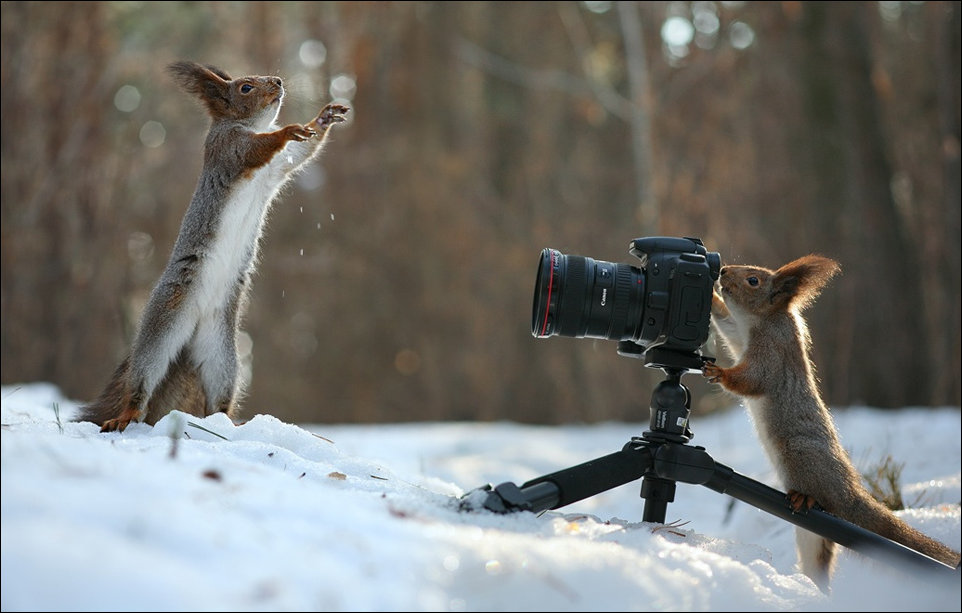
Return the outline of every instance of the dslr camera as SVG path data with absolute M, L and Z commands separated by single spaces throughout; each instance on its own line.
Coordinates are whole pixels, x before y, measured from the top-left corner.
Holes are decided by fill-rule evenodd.
M 721 259 L 718 252 L 708 252 L 699 238 L 645 237 L 631 240 L 628 252 L 640 259 L 641 266 L 615 263 L 574 255 L 566 255 L 555 249 L 545 248 L 541 253 L 534 294 L 532 321 L 532 334 L 539 339 L 556 335 L 581 338 L 587 337 L 619 341 L 618 354 L 644 358 L 648 366 L 696 370 L 703 366 L 699 348 L 708 340 L 713 287 L 720 273 Z

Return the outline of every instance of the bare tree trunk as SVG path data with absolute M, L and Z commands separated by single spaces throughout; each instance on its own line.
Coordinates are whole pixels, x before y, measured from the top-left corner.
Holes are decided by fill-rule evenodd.
M 104 128 L 113 96 L 110 73 L 112 49 L 101 3 L 3 3 L 2 118 L 3 128 L 2 155 L 2 346 L 4 381 L 55 381 L 73 398 L 90 399 L 115 367 L 124 342 L 121 335 L 127 285 L 126 237 L 111 206 L 117 183 L 118 158 L 110 153 L 109 131 Z M 24 24 L 40 24 L 44 27 L 24 28 Z
M 942 200 L 933 219 L 931 239 L 939 244 L 929 246 L 933 257 L 925 259 L 924 268 L 936 271 L 929 278 L 926 295 L 930 313 L 928 318 L 931 370 L 934 374 L 932 401 L 938 404 L 958 404 L 962 393 L 959 373 L 962 369 L 959 323 L 962 319 L 962 252 L 960 248 L 962 201 L 962 162 L 960 139 L 960 76 L 959 66 L 960 46 L 960 2 L 934 2 L 925 7 L 934 45 L 932 62 L 936 72 L 939 133 L 941 137 L 942 177 Z
M 640 223 L 640 234 L 658 235 L 662 233 L 660 211 L 655 192 L 652 186 L 652 175 L 651 168 L 653 159 L 652 140 L 650 126 L 652 103 L 642 25 L 637 1 L 616 2 L 618 9 L 627 65 L 630 105 L 630 121 L 632 160 L 638 200 L 638 216 Z

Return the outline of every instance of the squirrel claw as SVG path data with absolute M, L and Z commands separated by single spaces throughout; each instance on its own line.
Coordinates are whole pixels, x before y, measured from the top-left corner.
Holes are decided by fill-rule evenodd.
M 131 421 L 139 419 L 140 415 L 139 411 L 132 407 L 128 407 L 120 412 L 116 418 L 105 420 L 101 427 L 101 432 L 123 432 Z
M 812 497 L 793 490 L 790 490 L 787 495 L 790 505 L 792 508 L 793 512 L 799 512 L 803 510 L 810 510 L 816 504 L 816 500 Z
M 712 383 L 718 383 L 721 381 L 723 373 L 721 368 L 715 364 L 711 363 L 706 363 L 702 368 L 702 374 Z
M 339 104 L 332 103 L 324 107 L 318 115 L 311 123 L 321 129 L 326 128 L 333 124 L 346 121 L 345 115 L 350 111 L 350 108 Z
M 123 418 L 106 420 L 101 427 L 101 432 L 123 432 L 132 420 Z
M 288 127 L 286 137 L 287 135 L 288 140 L 299 141 L 305 141 L 316 135 L 316 131 L 308 126 L 292 125 Z

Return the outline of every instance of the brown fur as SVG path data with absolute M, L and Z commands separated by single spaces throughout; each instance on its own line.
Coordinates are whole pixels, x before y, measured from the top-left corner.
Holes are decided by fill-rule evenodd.
M 756 266 L 725 266 L 720 274 L 721 293 L 713 297 L 712 322 L 736 362 L 730 369 L 709 363 L 704 369 L 705 377 L 744 398 L 763 446 L 788 491 L 788 503 L 797 511 L 819 504 L 826 511 L 947 564 L 957 566 L 960 560 L 959 553 L 910 527 L 872 497 L 862 484 L 861 477 L 843 448 L 829 412 L 820 395 L 814 367 L 809 357 L 810 339 L 801 311 L 813 302 L 827 282 L 840 271 L 837 261 L 813 254 L 797 259 L 774 271 Z M 798 528 L 797 538 L 800 568 L 822 589 L 828 591 L 837 544 Z

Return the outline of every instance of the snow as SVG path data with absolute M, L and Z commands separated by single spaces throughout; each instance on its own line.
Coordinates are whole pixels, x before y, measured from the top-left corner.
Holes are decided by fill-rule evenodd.
M 685 610 L 739 611 L 960 610 L 960 572 L 937 568 L 922 575 L 844 550 L 828 597 L 795 569 L 793 526 L 758 509 L 699 486 L 679 484 L 664 525 L 642 523 L 638 480 L 551 512 L 503 514 L 459 510 L 460 496 L 485 483 L 522 482 L 614 452 L 647 428 L 647 415 L 632 423 L 535 427 L 511 423 L 421 423 L 386 425 L 292 425 L 267 415 L 255 415 L 238 427 L 221 415 L 200 419 L 173 412 L 154 427 L 134 423 L 123 433 L 101 434 L 94 424 L 69 422 L 77 407 L 49 383 L 2 387 L 2 610 L 337 611 L 662 611 Z M 962 488 L 962 427 L 958 408 L 885 410 L 850 408 L 834 414 L 845 445 L 863 471 L 889 455 L 904 466 L 901 481 L 906 502 L 916 507 L 899 513 L 905 521 L 959 550 Z M 693 444 L 704 445 L 714 459 L 751 478 L 778 487 L 743 409 L 704 417 L 692 414 Z

